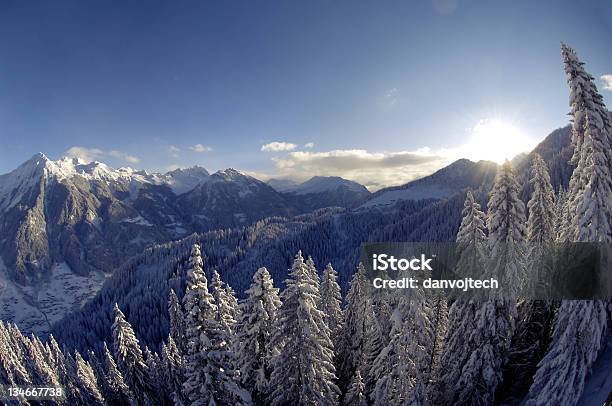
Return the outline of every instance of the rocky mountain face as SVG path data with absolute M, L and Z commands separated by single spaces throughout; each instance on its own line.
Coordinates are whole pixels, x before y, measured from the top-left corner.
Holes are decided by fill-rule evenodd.
M 210 175 L 205 169 L 198 167 L 161 174 L 152 174 L 127 168 L 115 170 L 100 162 L 86 163 L 69 157 L 54 162 L 42 154 L 37 154 L 10 173 L 0 176 L 0 254 L 10 278 L 22 284 L 42 279 L 53 264 L 65 262 L 72 271 L 79 275 L 86 275 L 93 270 L 110 272 L 127 258 L 140 252 L 149 245 L 182 237 L 192 232 L 247 224 L 260 218 L 277 215 L 291 215 L 299 212 L 285 198 L 264 183 L 231 169 Z

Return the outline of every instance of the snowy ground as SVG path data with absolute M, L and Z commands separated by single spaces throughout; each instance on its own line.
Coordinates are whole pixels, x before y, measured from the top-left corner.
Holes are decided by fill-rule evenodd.
M 104 275 L 98 272 L 92 273 L 86 277 L 75 275 L 65 263 L 57 264 L 51 269 L 49 278 L 35 286 L 22 287 L 9 280 L 5 266 L 0 261 L 0 320 L 15 322 L 22 331 L 45 335 L 50 331 L 50 326 L 69 312 L 81 306 L 100 289 L 105 279 Z

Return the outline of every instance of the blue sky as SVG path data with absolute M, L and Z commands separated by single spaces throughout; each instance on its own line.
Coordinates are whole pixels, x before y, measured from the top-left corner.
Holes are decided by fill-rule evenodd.
M 432 0 L 366 2 L 321 0 L 297 1 L 154 1 L 54 2 L 2 1 L 0 9 L 0 173 L 7 172 L 38 151 L 56 159 L 68 152 L 111 164 L 156 170 L 200 164 L 211 170 L 232 167 L 264 176 L 288 176 L 299 178 L 314 174 L 342 175 L 370 184 L 394 184 L 431 171 L 462 151 L 474 151 L 472 140 L 476 129 L 505 135 L 491 145 L 508 146 L 507 138 L 538 141 L 552 130 L 567 123 L 568 95 L 559 50 L 560 40 L 575 48 L 612 108 L 612 95 L 601 76 L 612 73 L 612 6 L 609 1 L 492 1 Z M 471 158 L 487 158 L 493 147 L 481 147 Z

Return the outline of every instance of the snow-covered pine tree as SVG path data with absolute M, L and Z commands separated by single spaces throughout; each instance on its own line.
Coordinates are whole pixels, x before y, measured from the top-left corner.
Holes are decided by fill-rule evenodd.
M 479 305 L 471 300 L 455 300 L 451 306 L 448 319 L 448 328 L 444 346 L 441 356 L 439 374 L 437 378 L 436 390 L 432 392 L 433 402 L 439 404 L 453 404 L 455 395 L 458 391 L 457 385 L 464 366 L 474 348 L 470 344 L 469 336 L 476 329 L 476 313 Z M 476 275 L 482 274 L 486 262 L 487 238 L 485 234 L 485 215 L 476 201 L 472 192 L 468 191 L 464 205 L 461 224 L 456 238 L 458 263 L 455 272 L 459 277 L 471 274 Z
M 161 361 L 156 353 L 153 353 L 146 345 L 143 353 L 143 357 L 147 366 L 149 387 L 151 388 L 151 393 L 150 397 L 153 403 L 159 403 L 164 404 L 170 401 L 170 399 L 165 399 L 163 395 L 166 395 L 165 388 L 165 382 L 163 382 L 163 377 L 161 365 Z
M 344 313 L 345 320 L 342 335 L 339 357 L 339 368 L 338 375 L 340 388 L 347 388 L 350 382 L 358 369 L 364 372 L 369 371 L 370 365 L 366 365 L 367 347 L 367 336 L 369 320 L 372 310 L 370 300 L 368 294 L 368 283 L 366 277 L 364 265 L 360 263 L 350 283 L 350 287 L 346 297 L 346 309 Z
M 169 293 L 168 308 L 170 327 L 170 335 L 183 354 L 186 350 L 185 335 L 185 320 L 183 310 L 179 300 L 174 290 L 172 288 Z
M 572 161 L 576 166 L 570 180 L 569 195 L 570 227 L 567 237 L 568 241 L 610 243 L 612 239 L 610 225 L 612 201 L 611 185 L 612 151 L 612 122 L 594 82 L 594 78 L 585 71 L 575 52 L 563 43 L 562 52 L 568 84 L 570 88 L 570 103 L 573 120 L 572 139 L 574 150 Z M 527 405 L 536 405 L 545 402 L 572 405 L 577 403 L 583 390 L 586 377 L 598 355 L 607 325 L 606 303 L 601 301 L 563 300 L 557 312 L 549 350 L 539 365 L 527 398 Z
M 140 403 L 146 403 L 150 397 L 152 390 L 149 384 L 147 367 L 139 343 L 131 326 L 119 308 L 117 304 L 114 305 L 115 319 L 112 328 L 113 341 L 115 354 L 118 366 L 124 377 L 125 382 L 131 390 L 136 401 Z
M 232 298 L 228 297 L 228 293 L 223 283 L 219 274 L 216 270 L 213 270 L 211 284 L 211 293 L 217 310 L 215 316 L 217 322 L 227 334 L 227 337 L 223 339 L 227 342 L 229 342 L 231 336 L 234 332 L 234 328 L 236 323 L 234 316 L 235 311 L 233 307 L 233 303 Z
M 225 404 L 244 405 L 251 403 L 250 395 L 234 380 L 235 371 L 227 364 L 229 347 L 226 340 L 227 334 L 216 320 L 217 307 L 212 296 L 209 292 L 199 245 L 195 244 L 192 248 L 187 275 L 187 288 L 183 301 L 184 306 L 187 344 L 186 369 L 186 381 L 183 386 L 185 398 L 189 399 L 191 405 Z
M 105 342 L 104 342 L 103 347 L 104 359 L 106 372 L 105 377 L 107 391 L 105 394 L 105 399 L 108 404 L 119 406 L 128 406 L 133 404 L 134 397 L 124 380 L 123 376 L 119 370 L 115 361 Z
M 237 366 L 240 371 L 242 383 L 250 390 L 256 403 L 263 401 L 269 393 L 269 382 L 272 370 L 271 360 L 278 353 L 278 348 L 272 345 L 271 341 L 276 327 L 277 311 L 281 304 L 278 294 L 279 288 L 274 288 L 272 279 L 266 268 L 262 267 L 253 275 L 251 286 L 245 291 L 246 299 L 240 304 L 241 310 L 237 326 L 236 344 L 237 348 Z
M 334 382 L 336 378 L 333 362 L 334 353 L 329 331 L 321 311 L 317 309 L 317 303 L 320 299 L 317 285 L 308 266 L 304 261 L 300 251 L 296 256 L 288 278 L 285 282 L 286 287 L 281 295 L 282 303 L 278 313 L 278 327 L 273 338 L 272 345 L 281 347 L 279 353 L 274 357 L 271 384 L 272 392 L 270 397 L 272 405 L 310 404 L 315 405 L 336 405 L 340 393 Z
M 520 399 L 525 396 L 530 387 L 539 362 L 545 354 L 549 341 L 554 310 L 552 302 L 541 300 L 526 300 L 521 303 L 518 314 L 517 327 L 511 345 L 508 361 L 504 368 L 504 383 L 497 395 L 504 399 Z M 527 240 L 529 244 L 527 251 L 527 281 L 531 283 L 530 291 L 534 293 L 536 288 L 535 283 L 551 281 L 553 245 L 556 236 L 555 225 L 555 217 L 554 194 L 546 163 L 536 152 L 533 156 L 531 171 L 532 175 L 530 181 L 533 191 L 528 203 L 529 215 L 527 226 Z
M 365 384 L 359 370 L 357 370 L 352 380 L 348 390 L 345 396 L 343 404 L 346 406 L 368 406 L 367 395 L 365 391 Z
M 170 335 L 168 338 L 168 342 L 162 345 L 162 363 L 165 377 L 168 380 L 167 385 L 172 400 L 176 406 L 188 405 L 188 402 L 183 395 L 182 385 L 185 380 L 185 367 L 183 358 L 176 344 Z
M 517 314 L 516 306 L 518 287 L 524 277 L 525 269 L 524 248 L 526 231 L 525 226 L 525 207 L 519 196 L 519 187 L 510 164 L 507 160 L 498 172 L 488 203 L 487 226 L 489 233 L 488 244 L 490 251 L 490 258 L 484 275 L 490 274 L 498 279 L 503 286 L 508 287 L 502 292 L 490 291 L 490 300 L 483 303 L 476 313 L 476 322 L 475 329 L 469 336 L 471 352 L 461 371 L 457 386 L 458 390 L 455 394 L 456 404 L 492 404 L 497 389 L 502 380 L 502 366 L 506 360 Z
M 82 357 L 78 351 L 75 353 L 76 372 L 75 377 L 78 392 L 78 396 L 83 403 L 87 405 L 97 405 L 104 406 L 104 400 L 97 386 L 97 380 L 92 368 Z
M 419 360 L 425 360 L 427 351 L 425 347 L 421 345 L 424 326 L 427 322 L 425 318 L 424 301 L 422 297 L 415 297 L 411 299 L 401 298 L 398 306 L 393 313 L 392 318 L 393 324 L 390 342 L 381 352 L 372 365 L 369 375 L 374 379 L 375 385 L 370 397 L 372 404 L 376 406 L 391 405 L 423 405 L 425 401 L 425 386 L 424 379 L 421 373 L 422 365 Z
M 323 313 L 331 334 L 335 349 L 339 347 L 339 338 L 341 335 L 343 320 L 343 316 L 341 308 L 341 300 L 342 300 L 340 287 L 337 282 L 338 274 L 329 262 L 324 271 L 321 284 L 321 298 L 320 309 Z

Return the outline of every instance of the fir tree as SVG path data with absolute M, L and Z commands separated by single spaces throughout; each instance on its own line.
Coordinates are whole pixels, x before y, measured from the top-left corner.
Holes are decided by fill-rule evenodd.
M 119 308 L 115 303 L 115 320 L 112 328 L 114 348 L 117 363 L 125 379 L 125 382 L 132 391 L 137 402 L 144 403 L 148 400 L 152 389 L 149 384 L 147 367 L 139 343 L 132 328 Z
M 104 359 L 106 372 L 105 377 L 107 391 L 105 394 L 105 400 L 109 405 L 126 406 L 133 404 L 134 397 L 124 380 L 123 376 L 119 370 L 115 361 L 105 342 L 103 346 Z
M 185 396 L 192 405 L 205 405 L 218 403 L 239 405 L 250 404 L 250 396 L 234 379 L 235 372 L 228 363 L 229 344 L 226 340 L 228 334 L 217 321 L 217 307 L 211 294 L 209 293 L 199 246 L 197 244 L 193 246 L 189 262 L 187 288 L 184 298 L 184 307 L 186 315 L 186 335 L 188 342 L 186 369 L 186 381 L 183 386 Z
M 511 344 L 508 363 L 505 367 L 505 375 L 504 384 L 500 392 L 501 398 L 514 399 L 520 399 L 527 393 L 538 363 L 545 354 L 548 345 L 552 320 L 554 314 L 552 304 L 542 300 L 528 300 L 521 303 L 518 314 L 517 328 Z M 533 283 L 546 283 L 552 279 L 551 266 L 552 244 L 555 239 L 555 217 L 554 194 L 546 164 L 536 152 L 533 157 L 531 172 L 532 176 L 530 182 L 534 190 L 528 203 L 529 215 L 527 226 L 528 255 L 527 280 Z M 534 295 L 538 286 L 533 285 L 529 290 Z
M 272 405 L 314 404 L 321 405 L 333 405 L 337 403 L 339 391 L 334 382 L 336 378 L 333 362 L 333 348 L 329 331 L 321 311 L 317 309 L 317 303 L 320 299 L 317 285 L 312 276 L 312 271 L 304 261 L 300 251 L 298 253 L 285 283 L 286 287 L 281 296 L 282 301 L 278 317 L 278 326 L 273 339 L 273 345 L 281 347 L 278 355 L 274 357 L 271 384 L 272 391 L 271 400 Z
M 185 321 L 183 311 L 180 302 L 175 292 L 172 288 L 170 291 L 168 303 L 168 309 L 170 325 L 170 334 L 177 346 L 182 352 L 186 352 L 185 335 Z
M 253 282 L 248 290 L 244 291 L 247 297 L 241 304 L 241 314 L 237 326 L 237 364 L 241 374 L 241 380 L 245 387 L 251 390 L 254 400 L 261 401 L 269 394 L 269 381 L 272 370 L 271 361 L 279 349 L 271 343 L 276 326 L 277 312 L 281 304 L 278 294 L 278 289 L 273 287 L 273 281 L 267 269 L 263 267 L 258 269 L 252 278 Z
M 167 384 L 170 396 L 175 405 L 178 406 L 187 405 L 188 402 L 183 395 L 182 385 L 185 380 L 185 367 L 183 358 L 176 344 L 170 335 L 168 338 L 168 342 L 162 345 L 162 363 L 164 371 L 164 375 L 168 381 Z
M 473 343 L 469 340 L 470 334 L 476 329 L 476 313 L 478 309 L 478 304 L 471 300 L 460 299 L 453 302 L 449 312 L 449 324 L 440 363 L 442 367 L 437 381 L 434 402 L 442 404 L 449 404 L 454 401 L 453 397 L 459 390 L 457 385 L 463 368 L 470 354 L 474 350 Z M 485 263 L 487 244 L 485 232 L 485 215 L 481 210 L 471 191 L 468 191 L 464 205 L 461 224 L 456 238 L 458 259 L 456 273 L 460 277 L 472 274 L 478 275 L 483 273 Z
M 576 166 L 572 175 L 568 192 L 570 225 L 567 235 L 567 241 L 611 242 L 610 211 L 612 199 L 610 182 L 612 182 L 610 170 L 612 164 L 611 149 L 612 125 L 609 114 L 595 85 L 594 78 L 585 71 L 575 52 L 563 43 L 562 52 L 568 84 L 570 88 L 570 103 L 573 120 L 572 139 L 574 150 L 572 161 Z M 603 301 L 563 300 L 558 310 L 548 352 L 539 365 L 527 398 L 527 405 L 534 405 L 546 402 L 573 405 L 577 403 L 583 390 L 586 377 L 597 357 L 607 325 L 606 305 Z
M 324 271 L 321 286 L 321 298 L 320 309 L 323 313 L 331 334 L 332 340 L 335 344 L 335 348 L 339 346 L 339 338 L 341 334 L 343 321 L 343 316 L 341 308 L 341 293 L 340 288 L 337 282 L 337 273 L 329 262 Z
M 93 371 L 93 370 L 89 364 L 85 362 L 79 352 L 77 351 L 75 355 L 76 368 L 75 375 L 79 397 L 83 403 L 89 405 L 104 405 L 104 400 L 97 386 L 97 380 Z
M 341 387 L 347 387 L 357 370 L 368 371 L 370 366 L 366 364 L 367 360 L 367 338 L 368 326 L 372 310 L 370 301 L 368 295 L 368 282 L 366 278 L 364 265 L 360 263 L 350 283 L 350 288 L 347 294 L 346 299 L 345 321 L 342 333 L 342 337 L 339 360 L 339 380 Z

